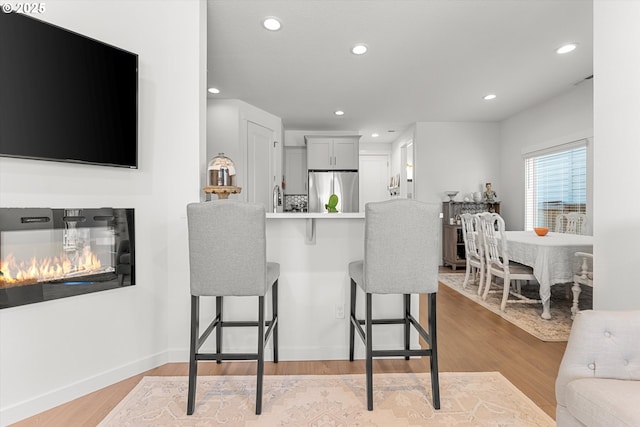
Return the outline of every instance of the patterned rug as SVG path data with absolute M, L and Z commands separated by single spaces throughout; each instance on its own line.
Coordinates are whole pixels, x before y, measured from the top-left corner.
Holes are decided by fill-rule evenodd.
M 430 379 L 428 374 L 374 374 L 374 411 L 366 411 L 365 375 L 334 375 L 264 376 L 263 410 L 261 416 L 255 416 L 255 376 L 199 376 L 195 412 L 190 416 L 186 416 L 187 377 L 145 377 L 101 423 L 98 427 L 155 426 L 352 426 L 471 426 L 556 426 L 553 420 L 499 373 L 440 373 L 441 410 L 434 411 L 431 404 Z
M 504 312 L 500 311 L 500 305 L 502 297 L 502 291 L 489 294 L 485 302 L 477 293 L 477 284 L 470 281 L 466 289 L 462 288 L 465 275 L 458 273 L 439 273 L 439 282 L 453 289 L 529 333 L 544 341 L 567 341 L 572 324 L 571 315 L 572 294 L 567 295 L 565 285 L 551 286 L 551 297 L 550 310 L 552 318 L 548 320 L 541 319 L 542 304 L 508 303 Z M 584 287 L 580 297 L 580 309 L 592 308 L 592 288 Z M 539 299 L 539 287 L 536 283 L 531 285 L 523 286 L 522 291 L 523 295 L 533 299 Z

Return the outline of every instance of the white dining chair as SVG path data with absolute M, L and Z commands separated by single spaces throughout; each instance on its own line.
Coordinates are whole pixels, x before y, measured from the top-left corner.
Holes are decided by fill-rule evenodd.
M 483 240 L 485 249 L 484 251 L 486 262 L 486 281 L 483 296 L 485 301 L 490 291 L 493 275 L 503 279 L 501 308 L 501 312 L 505 310 L 507 302 L 532 303 L 539 303 L 542 301 L 527 298 L 511 289 L 511 280 L 535 281 L 536 280 L 531 267 L 509 260 L 507 239 L 505 232 L 505 224 L 503 219 L 498 213 L 484 213 L 480 215 L 482 228 Z M 510 294 L 517 298 L 514 300 L 508 300 Z
M 574 255 L 580 259 L 580 270 L 573 275 L 573 285 L 571 289 L 573 294 L 573 301 L 571 311 L 571 318 L 574 319 L 579 309 L 579 297 L 582 291 L 581 286 L 586 286 L 593 287 L 593 273 L 592 269 L 593 263 L 593 253 L 577 252 Z
M 465 290 L 469 282 L 470 277 L 473 277 L 473 282 L 477 281 L 479 276 L 477 295 L 481 295 L 484 283 L 485 275 L 485 267 L 486 263 L 484 255 L 484 245 L 482 239 L 482 232 L 479 214 L 474 215 L 467 213 L 461 215 L 462 230 L 465 247 L 466 270 L 465 277 L 463 284 Z
M 586 215 L 580 213 L 573 212 L 569 213 L 561 213 L 556 216 L 555 232 L 581 235 L 585 234 Z

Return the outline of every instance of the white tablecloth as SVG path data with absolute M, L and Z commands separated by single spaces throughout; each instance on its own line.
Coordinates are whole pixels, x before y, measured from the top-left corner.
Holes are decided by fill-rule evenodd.
M 573 272 L 577 270 L 579 261 L 574 255 L 576 251 L 593 253 L 593 236 L 588 236 L 549 232 L 546 236 L 537 236 L 534 231 L 507 231 L 506 235 L 508 247 L 508 255 L 510 260 L 532 267 L 534 275 L 540 284 L 540 295 L 543 305 L 548 305 L 550 298 L 550 288 L 552 284 L 573 282 Z

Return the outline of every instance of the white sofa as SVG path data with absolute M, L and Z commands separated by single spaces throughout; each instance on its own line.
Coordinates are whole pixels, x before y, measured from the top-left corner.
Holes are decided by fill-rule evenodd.
M 640 426 L 640 311 L 607 311 L 589 310 L 580 312 L 575 317 L 567 347 L 560 366 L 556 384 L 557 413 L 556 412 L 557 427 L 589 426 L 594 427 Z

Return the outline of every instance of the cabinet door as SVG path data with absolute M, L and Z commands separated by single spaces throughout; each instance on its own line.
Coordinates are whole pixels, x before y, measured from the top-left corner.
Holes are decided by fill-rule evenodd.
M 285 147 L 285 184 L 284 194 L 291 195 L 299 195 L 307 193 L 306 184 L 307 186 L 307 170 L 306 159 L 307 153 L 305 147 Z
M 311 170 L 324 170 L 333 169 L 333 138 L 307 138 L 307 168 Z
M 464 244 L 461 227 L 456 225 L 443 225 L 443 257 L 444 265 L 450 265 L 454 271 L 457 266 L 462 266 L 466 264 Z
M 333 169 L 344 170 L 358 170 L 359 164 L 359 159 L 358 140 L 354 138 L 338 138 L 333 140 Z

